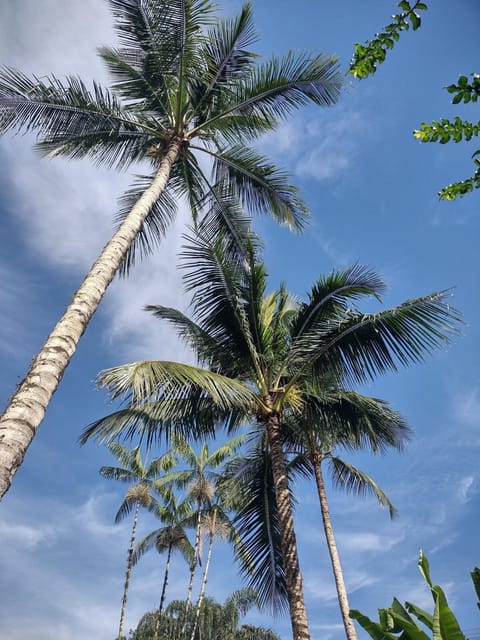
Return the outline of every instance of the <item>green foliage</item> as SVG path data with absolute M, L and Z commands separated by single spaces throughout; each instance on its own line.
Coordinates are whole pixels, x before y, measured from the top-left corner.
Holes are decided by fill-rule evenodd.
M 235 592 L 221 605 L 211 598 L 205 598 L 203 602 L 197 629 L 195 635 L 195 639 L 208 640 L 279 640 L 278 636 L 274 631 L 261 627 L 239 624 L 242 616 L 257 605 L 257 597 L 255 591 L 251 589 L 242 589 Z M 194 610 L 187 608 L 185 601 L 172 601 L 160 617 L 160 640 L 189 640 L 194 621 Z M 131 632 L 129 640 L 153 640 L 156 612 L 144 614 L 135 631 Z M 186 616 L 186 625 L 182 624 Z
M 448 640 L 466 640 L 455 616 L 449 606 L 444 592 L 440 586 L 433 584 L 431 579 L 428 560 L 420 550 L 418 566 L 421 573 L 431 592 L 434 604 L 434 610 L 432 614 L 407 601 L 403 607 L 395 597 L 390 608 L 379 609 L 379 623 L 375 622 L 355 609 L 350 612 L 350 616 L 357 621 L 374 640 L 394 640 L 399 637 L 403 640 Z M 478 595 L 478 579 L 480 571 L 477 567 L 471 575 Z M 427 634 L 417 623 L 417 620 L 430 631 L 431 635 Z
M 376 72 L 377 65 L 384 62 L 388 50 L 394 47 L 395 42 L 399 40 L 401 32 L 409 29 L 411 25 L 413 30 L 417 30 L 421 25 L 421 15 L 417 12 L 427 10 L 426 3 L 418 1 L 412 3 L 405 0 L 401 0 L 397 5 L 401 12 L 392 16 L 392 22 L 386 26 L 382 32 L 375 34 L 375 38 L 371 41 L 367 40 L 363 45 L 356 43 L 354 46 L 355 49 L 348 73 L 359 79 L 363 79 Z
M 437 142 L 444 144 L 453 141 L 457 143 L 463 140 L 469 141 L 474 137 L 478 137 L 480 133 L 480 121 L 474 123 L 462 120 L 458 115 L 453 121 L 443 118 L 439 121 L 434 121 L 430 124 L 423 122 L 419 129 L 414 131 L 414 136 L 422 142 Z M 463 75 L 459 77 L 457 84 L 452 84 L 445 88 L 453 96 L 451 104 L 477 102 L 480 94 L 480 74 L 473 73 L 471 82 L 468 81 L 468 77 Z M 476 156 L 480 156 L 480 148 L 472 156 L 476 168 L 472 177 L 453 183 L 443 188 L 438 195 L 441 200 L 454 200 L 480 187 L 480 161 Z

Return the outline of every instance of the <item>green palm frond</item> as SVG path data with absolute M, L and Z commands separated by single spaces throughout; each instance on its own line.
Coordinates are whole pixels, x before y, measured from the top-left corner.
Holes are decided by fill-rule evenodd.
M 280 533 L 271 466 L 268 451 L 261 445 L 245 458 L 240 458 L 228 465 L 224 481 L 234 485 L 240 501 L 233 523 L 242 543 L 241 548 L 236 548 L 236 557 L 247 585 L 257 592 L 261 606 L 269 606 L 277 615 L 288 608 L 286 592 L 285 576 L 280 545 Z
M 338 313 L 343 320 L 343 314 L 349 307 L 353 307 L 357 299 L 370 296 L 380 300 L 385 288 L 385 284 L 379 275 L 367 267 L 356 264 L 342 271 L 334 271 L 325 276 L 321 276 L 313 285 L 308 295 L 308 301 L 301 303 L 291 329 L 292 339 L 297 339 L 305 333 L 312 330 L 326 320 L 334 322 Z
M 314 367 L 320 372 L 331 370 L 341 371 L 343 379 L 350 384 L 362 383 L 388 371 L 397 371 L 399 365 L 407 366 L 412 363 L 420 362 L 436 349 L 448 345 L 452 336 L 459 333 L 458 326 L 461 321 L 461 316 L 447 301 L 450 294 L 446 292 L 441 292 L 404 302 L 399 306 L 374 314 L 361 314 L 348 310 L 331 323 L 327 321 L 302 335 L 291 348 L 290 358 L 297 363 L 299 372 L 292 379 L 291 384 L 298 379 L 302 373 Z
M 102 476 L 108 479 L 112 479 L 117 480 L 123 482 L 131 483 L 135 481 L 137 477 L 133 472 L 126 469 L 116 467 L 106 466 L 102 466 L 99 471 Z
M 354 466 L 334 456 L 329 456 L 330 468 L 333 482 L 335 486 L 343 489 L 350 493 L 359 496 L 372 495 L 376 497 L 381 506 L 388 507 L 391 519 L 397 514 L 396 510 L 389 498 L 371 477 Z
M 297 55 L 291 52 L 282 58 L 274 58 L 256 68 L 238 84 L 237 90 L 226 96 L 223 111 L 200 125 L 202 131 L 208 131 L 219 120 L 224 120 L 231 116 L 241 115 L 245 116 L 254 115 L 265 119 L 273 128 L 278 118 L 285 118 L 293 109 L 312 101 L 322 106 L 328 106 L 334 104 L 340 92 L 343 82 L 337 63 L 337 58 L 327 57 L 321 54 L 313 58 L 306 54 Z
M 169 227 L 175 218 L 177 210 L 177 204 L 171 193 L 171 189 L 167 188 L 162 193 L 152 207 L 143 224 L 142 228 L 131 245 L 123 261 L 119 272 L 121 276 L 126 276 L 139 258 L 141 260 L 146 256 L 152 254 L 166 234 Z M 137 176 L 135 183 L 118 201 L 119 206 L 115 221 L 120 225 L 128 216 L 134 205 L 151 183 L 153 176 Z
M 219 152 L 207 151 L 215 160 L 214 168 L 216 181 L 226 181 L 235 188 L 244 207 L 253 214 L 263 214 L 268 211 L 278 222 L 287 226 L 292 230 L 301 231 L 307 223 L 309 214 L 307 207 L 298 194 L 298 190 L 289 183 L 287 174 L 275 166 L 266 158 L 254 150 L 242 145 L 238 145 Z
M 186 397 L 191 390 L 200 389 L 209 395 L 212 401 L 222 409 L 227 409 L 241 406 L 246 409 L 253 407 L 256 402 L 256 396 L 249 388 L 240 382 L 208 370 L 190 365 L 168 361 L 143 361 L 112 368 L 105 370 L 99 374 L 98 381 L 99 387 L 107 387 L 113 399 L 120 397 L 127 399 L 133 406 L 157 399 L 181 397 Z
M 4 132 L 11 128 L 17 131 L 37 131 L 40 140 L 36 148 L 44 154 L 64 155 L 73 159 L 91 155 L 97 163 L 109 166 L 123 167 L 144 156 L 151 142 L 153 130 L 147 125 L 143 125 L 106 89 L 95 83 L 91 92 L 79 77 L 69 77 L 63 82 L 53 76 L 46 81 L 35 77 L 31 79 L 19 71 L 11 68 L 2 68 L 0 72 L 0 131 Z
M 242 78 L 251 68 L 256 55 L 246 49 L 257 40 L 253 22 L 251 3 L 247 3 L 243 6 L 239 15 L 235 19 L 219 21 L 208 33 L 205 39 L 203 56 L 205 67 L 205 72 L 201 80 L 193 84 L 192 91 L 194 95 L 194 116 L 196 121 L 201 122 L 206 120 L 218 107 L 224 99 L 223 94 L 231 90 L 231 86 L 238 78 Z
M 363 395 L 357 392 L 336 388 L 328 388 L 321 390 L 311 391 L 304 395 L 301 415 L 293 413 L 285 416 L 285 433 L 289 447 L 295 448 L 297 444 L 301 447 L 311 445 L 325 453 L 339 447 L 347 450 L 368 449 L 373 453 L 384 453 L 391 448 L 401 451 L 409 440 L 411 431 L 403 417 L 385 401 Z
M 235 431 L 245 420 L 245 411 L 238 408 L 222 410 L 212 403 L 210 398 L 198 389 L 196 394 L 191 392 L 185 397 L 163 400 L 122 409 L 93 422 L 84 430 L 80 438 L 80 443 L 84 444 L 91 438 L 102 444 L 121 438 L 128 440 L 135 438 L 145 443 L 147 447 L 164 442 L 168 443 L 174 433 L 179 433 L 188 438 L 202 438 L 214 435 L 215 430 L 223 424 L 227 432 Z

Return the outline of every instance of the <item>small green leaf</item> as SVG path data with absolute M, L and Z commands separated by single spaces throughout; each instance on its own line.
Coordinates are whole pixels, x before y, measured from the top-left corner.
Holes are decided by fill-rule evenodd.
M 398 4 L 397 6 L 406 12 L 407 12 L 411 11 L 411 7 L 408 1 L 406 0 L 401 0 Z
M 465 88 L 468 86 L 468 79 L 467 77 L 462 75 L 462 76 L 459 77 L 458 84 L 460 87 Z
M 463 97 L 462 93 L 457 93 L 457 94 L 452 100 L 452 104 L 457 104 L 461 102 Z
M 409 17 L 412 25 L 413 30 L 417 30 L 421 25 L 421 20 L 420 16 L 416 13 L 412 12 Z
M 421 10 L 427 10 L 428 8 L 426 4 L 422 2 L 418 2 L 416 5 L 416 9 Z

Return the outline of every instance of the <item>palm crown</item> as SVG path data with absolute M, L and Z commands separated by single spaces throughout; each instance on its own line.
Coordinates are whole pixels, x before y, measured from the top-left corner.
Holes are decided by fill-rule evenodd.
M 95 83 L 90 90 L 79 77 L 69 77 L 62 81 L 55 77 L 31 78 L 12 68 L 0 69 L 0 131 L 37 131 L 37 148 L 42 154 L 71 158 L 90 157 L 99 164 L 126 169 L 133 162 L 148 161 L 152 168 L 151 175 L 142 175 L 120 201 L 119 215 L 121 225 L 105 247 L 37 357 L 0 420 L 0 456 L 5 464 L 0 470 L 0 496 L 7 490 L 82 334 L 118 269 L 126 273 L 137 257 L 151 251 L 168 228 L 179 198 L 187 198 L 194 220 L 207 217 L 211 232 L 227 227 L 233 237 L 248 225 L 248 214 L 269 211 L 279 221 L 300 230 L 306 220 L 306 209 L 286 174 L 250 146 L 260 135 L 271 130 L 293 109 L 309 101 L 322 105 L 334 104 L 342 87 L 335 58 L 292 53 L 258 64 L 256 55 L 249 50 L 255 39 L 250 3 L 245 5 L 236 19 L 219 21 L 213 14 L 214 5 L 206 0 L 108 0 L 114 15 L 119 46 L 99 49 L 113 79 L 111 91 Z

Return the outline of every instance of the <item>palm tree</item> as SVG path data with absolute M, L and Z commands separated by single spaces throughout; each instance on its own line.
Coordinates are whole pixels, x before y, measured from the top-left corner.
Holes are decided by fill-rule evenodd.
M 205 598 L 195 638 L 205 640 L 279 640 L 279 636 L 272 630 L 247 624 L 239 625 L 241 617 L 259 603 L 254 589 L 239 589 L 227 598 L 223 605 L 216 602 L 211 598 Z M 188 640 L 188 636 L 181 634 L 181 621 L 184 617 L 186 606 L 186 601 L 173 601 L 167 607 L 162 617 L 161 640 Z M 154 622 L 152 613 L 147 613 L 142 618 L 133 635 L 132 640 L 151 640 Z
M 215 492 L 213 500 L 204 511 L 202 521 L 203 528 L 208 540 L 208 545 L 201 585 L 195 611 L 194 621 L 192 630 L 190 640 L 194 640 L 200 618 L 200 614 L 205 597 L 205 593 L 214 543 L 215 539 L 219 539 L 228 540 L 233 543 L 238 547 L 241 546 L 238 535 L 228 514 L 229 507 L 232 508 L 232 496 L 225 486 L 221 488 L 217 480 L 215 484 Z
M 409 429 L 400 415 L 394 411 L 383 401 L 339 388 L 325 388 L 321 390 L 313 389 L 304 399 L 304 405 L 300 416 L 291 416 L 291 424 L 284 424 L 287 446 L 296 455 L 291 464 L 303 473 L 314 476 L 318 493 L 323 526 L 334 577 L 338 600 L 347 640 L 357 640 L 357 634 L 352 620 L 349 615 L 350 607 L 341 565 L 332 525 L 322 469 L 322 463 L 328 460 L 334 485 L 356 495 L 374 494 L 382 506 L 388 507 L 392 519 L 396 512 L 390 500 L 370 476 L 335 455 L 335 449 L 342 448 L 349 450 L 370 449 L 373 453 L 384 452 L 390 446 L 400 451 L 408 438 Z
M 117 480 L 131 484 L 121 505 L 116 515 L 115 522 L 118 523 L 134 509 L 134 516 L 127 559 L 127 565 L 121 609 L 118 636 L 118 640 L 122 638 L 123 625 L 128 595 L 130 577 L 133 564 L 137 525 L 140 507 L 151 509 L 156 505 L 152 493 L 156 480 L 171 469 L 175 461 L 173 455 L 169 452 L 152 460 L 148 467 L 143 463 L 139 446 L 131 450 L 118 443 L 109 443 L 108 448 L 111 452 L 124 467 L 102 466 L 99 473 L 105 478 Z
M 252 423 L 265 434 L 271 463 L 286 586 L 294 640 L 310 638 L 303 594 L 302 578 L 299 565 L 286 460 L 282 438 L 282 420 L 287 413 L 301 414 L 304 398 L 312 384 L 332 379 L 347 384 L 361 383 L 377 375 L 420 360 L 436 348 L 446 344 L 459 323 L 459 315 L 447 302 L 445 293 L 437 293 L 405 302 L 395 308 L 375 313 L 363 313 L 354 306 L 359 298 L 371 296 L 378 298 L 385 287 L 380 276 L 359 265 L 320 278 L 313 286 L 305 303 L 294 299 L 283 286 L 271 294 L 266 294 L 266 269 L 258 259 L 253 241 L 245 249 L 245 258 L 241 263 L 227 254 L 224 235 L 209 240 L 204 234 L 193 237 L 183 255 L 187 288 L 193 293 L 193 319 L 174 309 L 157 306 L 149 307 L 155 315 L 172 323 L 197 354 L 199 366 L 161 361 L 137 362 L 104 371 L 100 376 L 100 384 L 110 389 L 114 397 L 127 397 L 134 408 L 130 417 L 128 410 L 94 424 L 84 432 L 84 440 L 95 434 L 100 441 L 126 431 L 153 434 L 156 425 L 160 437 L 163 426 L 168 433 L 174 423 L 184 424 L 183 411 L 189 419 L 196 405 L 204 412 L 206 399 L 216 408 L 218 424 L 233 428 L 242 421 Z M 178 416 L 173 419 L 177 399 Z
M 230 440 L 211 452 L 207 443 L 203 444 L 197 456 L 192 445 L 179 433 L 175 433 L 172 437 L 172 443 L 176 454 L 187 467 L 181 471 L 177 472 L 175 482 L 182 487 L 186 487 L 189 498 L 196 506 L 196 532 L 186 604 L 185 624 L 191 602 L 195 572 L 198 564 L 201 560 L 201 544 L 202 524 L 208 523 L 207 528 L 211 534 L 210 539 L 212 543 L 216 528 L 215 524 L 218 513 L 224 514 L 220 510 L 220 504 L 213 504 L 215 493 L 215 483 L 218 476 L 218 468 L 231 458 L 243 443 L 245 438 L 241 435 Z M 203 590 L 205 586 L 211 552 L 211 544 L 208 551 L 208 559 L 202 582 Z
M 140 541 L 135 552 L 133 563 L 135 564 L 146 552 L 153 548 L 159 553 L 166 553 L 166 561 L 158 612 L 153 635 L 154 640 L 158 640 L 159 632 L 160 618 L 164 605 L 169 576 L 171 556 L 173 551 L 178 550 L 191 566 L 194 556 L 194 550 L 189 540 L 185 528 L 191 524 L 192 508 L 189 500 L 178 501 L 171 486 L 167 485 L 159 489 L 162 496 L 163 504 L 156 502 L 153 513 L 166 525 L 149 534 Z
M 285 174 L 247 144 L 273 129 L 290 111 L 310 101 L 322 106 L 335 103 L 342 83 L 335 58 L 292 53 L 257 64 L 257 56 L 249 50 L 255 39 L 251 6 L 247 3 L 233 20 L 214 20 L 214 5 L 207 0 L 108 0 L 114 16 L 119 48 L 101 47 L 100 54 L 114 79 L 111 91 L 95 83 L 90 90 L 80 78 L 32 77 L 12 68 L 0 69 L 0 132 L 36 130 L 39 138 L 36 148 L 44 155 L 72 158 L 91 156 L 97 163 L 122 169 L 144 159 L 153 167 L 150 176 L 141 176 L 122 200 L 119 215 L 121 224 L 96 261 L 18 387 L 0 421 L 0 498 L 7 491 L 78 343 L 107 288 L 120 267 L 126 273 L 138 256 L 150 252 L 166 231 L 174 215 L 176 198 L 186 196 L 195 221 L 206 215 L 213 226 L 234 228 L 249 223 L 238 206 L 241 202 L 250 214 L 270 210 L 278 221 L 300 230 L 306 221 L 306 208 Z M 211 177 L 206 175 L 199 160 L 202 154 L 212 167 Z

